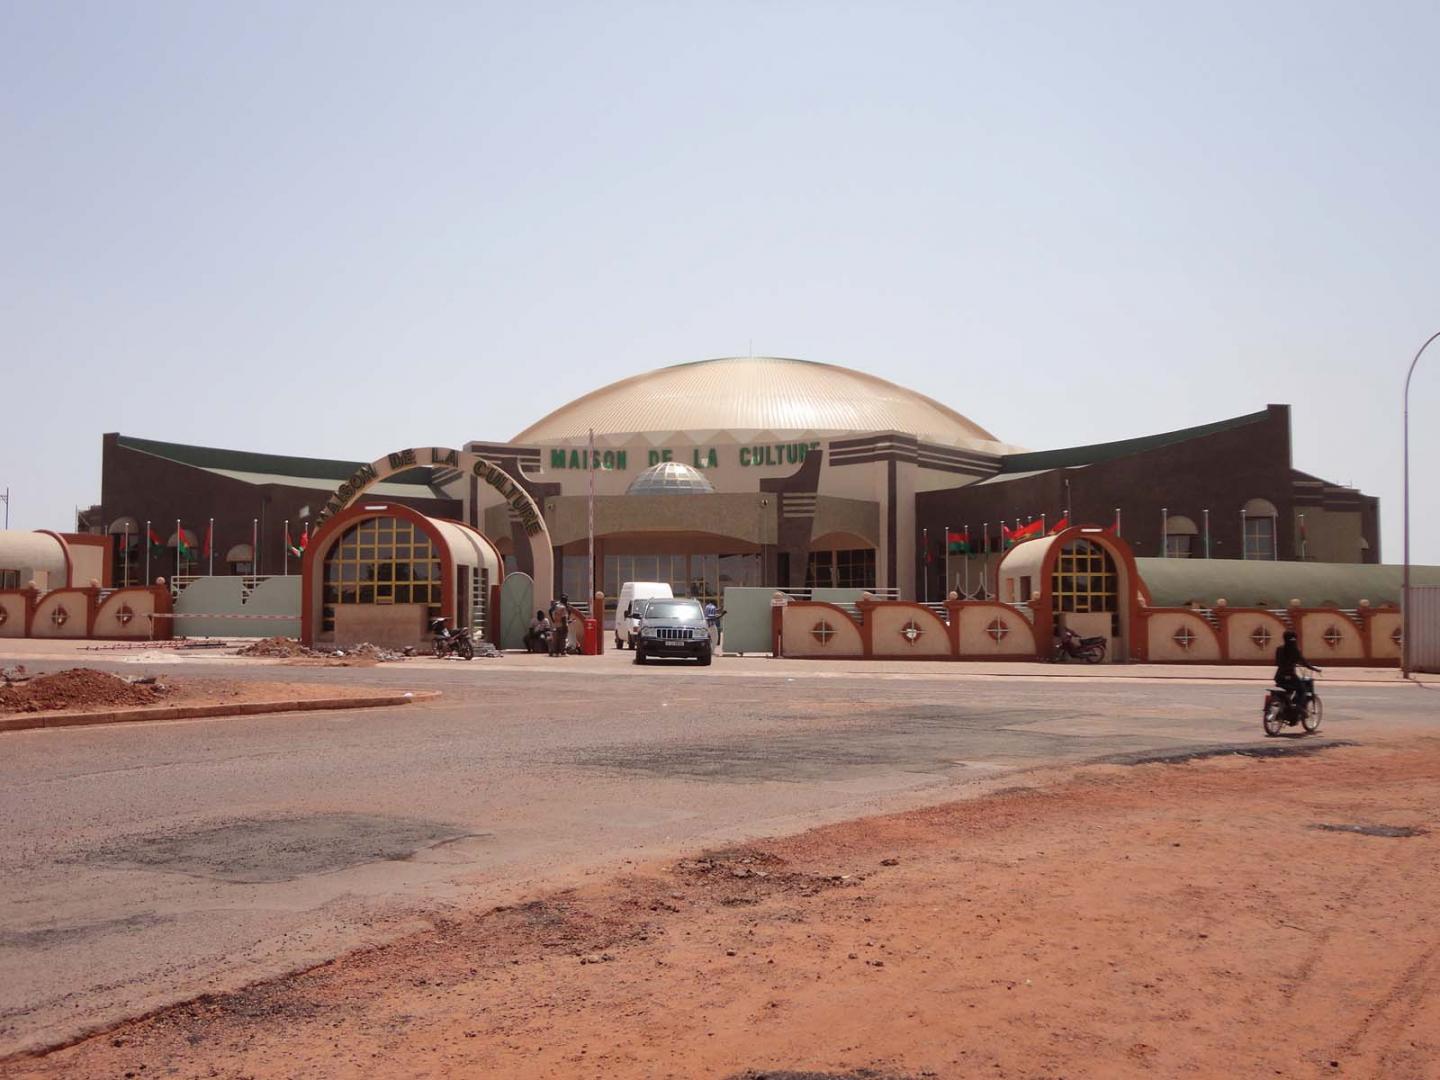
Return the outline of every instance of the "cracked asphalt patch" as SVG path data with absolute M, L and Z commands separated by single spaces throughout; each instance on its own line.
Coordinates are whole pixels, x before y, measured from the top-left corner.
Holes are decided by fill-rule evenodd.
M 1351 833 L 1372 837 L 1393 838 L 1407 838 L 1425 835 L 1428 830 L 1418 827 L 1369 824 L 1318 823 L 1309 826 L 1313 829 L 1324 831 Z
M 1318 741 L 1308 739 L 1302 742 L 1298 740 L 1278 743 L 1252 744 L 1237 743 L 1211 747 L 1166 749 L 1109 755 L 1095 760 L 1097 764 L 1132 765 L 1151 764 L 1182 764 L 1214 757 L 1239 756 L 1254 758 L 1274 758 L 1308 756 L 1333 748 L 1356 746 L 1356 742 L 1345 740 L 1332 740 Z
M 924 702 L 868 712 L 841 728 L 805 728 L 753 737 L 689 741 L 632 743 L 591 748 L 560 763 L 676 778 L 737 782 L 776 781 L 807 783 L 843 778 L 846 772 L 863 772 L 884 766 L 920 774 L 941 774 L 991 759 L 1065 756 L 1075 758 L 1134 742 L 1121 734 L 1086 739 L 1083 752 L 1074 739 L 1064 735 L 1027 729 L 1026 725 L 1053 714 L 1030 709 L 958 709 L 952 704 Z
M 120 932 L 130 932 L 175 922 L 173 917 L 148 914 L 140 914 L 127 917 L 66 925 L 61 925 L 25 930 L 0 930 L 0 948 L 39 949 L 78 942 L 86 938 Z
M 332 873 L 364 864 L 407 859 L 423 849 L 474 834 L 444 823 L 380 815 L 352 813 L 322 813 L 299 816 L 243 818 L 215 826 L 177 830 L 119 840 L 77 856 L 75 861 L 115 868 L 152 870 L 243 884 L 263 884 L 289 881 L 308 876 Z

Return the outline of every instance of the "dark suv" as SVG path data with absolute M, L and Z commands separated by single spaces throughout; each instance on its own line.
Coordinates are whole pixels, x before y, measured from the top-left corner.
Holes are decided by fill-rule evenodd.
M 633 638 L 636 664 L 643 664 L 652 658 L 674 657 L 695 659 L 702 665 L 711 665 L 713 652 L 710 635 L 701 604 L 693 599 L 670 599 L 659 598 L 649 600 L 639 622 L 638 637 Z

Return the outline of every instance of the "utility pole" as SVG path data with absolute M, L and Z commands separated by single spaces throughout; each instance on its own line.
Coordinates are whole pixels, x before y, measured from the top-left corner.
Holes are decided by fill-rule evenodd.
M 1416 353 L 1408 370 L 1404 386 L 1403 403 L 1403 546 L 1401 676 L 1408 677 L 1411 671 L 1411 621 L 1412 603 L 1411 586 L 1409 478 L 1409 393 L 1411 379 L 1420 358 L 1428 346 L 1440 337 L 1440 330 L 1429 337 Z

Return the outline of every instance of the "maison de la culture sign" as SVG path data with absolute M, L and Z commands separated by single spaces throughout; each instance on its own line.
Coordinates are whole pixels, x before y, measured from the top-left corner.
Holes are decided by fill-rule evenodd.
M 690 447 L 690 460 L 684 462 L 699 469 L 718 468 L 721 463 L 721 449 L 734 454 L 740 467 L 768 467 L 784 465 L 797 466 L 802 463 L 807 452 L 820 447 L 819 441 L 745 445 L 736 448 Z M 608 471 L 625 471 L 631 467 L 627 450 L 595 450 L 593 464 L 587 448 L 572 449 L 557 447 L 548 450 L 548 465 L 550 469 L 582 471 L 591 468 Z M 673 460 L 684 460 L 671 448 L 652 448 L 646 452 L 645 468 Z

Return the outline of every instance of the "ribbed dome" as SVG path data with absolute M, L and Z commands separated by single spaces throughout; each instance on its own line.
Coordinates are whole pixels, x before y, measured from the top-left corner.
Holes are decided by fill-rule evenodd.
M 632 480 L 627 489 L 627 494 L 633 495 L 656 494 L 712 494 L 716 490 L 710 480 L 695 468 L 680 462 L 669 461 L 659 463 L 642 471 Z
M 561 407 L 515 436 L 517 444 L 585 438 L 591 428 L 599 435 L 684 432 L 765 432 L 784 437 L 818 436 L 895 430 L 947 445 L 985 449 L 997 439 L 965 417 L 926 396 L 871 375 L 831 365 L 800 360 L 764 357 L 714 359 L 662 368 L 605 386 Z

